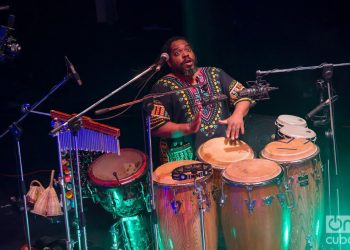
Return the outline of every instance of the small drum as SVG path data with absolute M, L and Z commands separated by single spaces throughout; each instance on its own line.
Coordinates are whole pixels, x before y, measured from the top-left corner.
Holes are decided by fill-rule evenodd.
M 197 155 L 200 160 L 209 164 L 213 167 L 214 171 L 214 197 L 217 202 L 219 200 L 219 196 L 221 185 L 221 179 L 222 173 L 226 168 L 230 164 L 234 162 L 246 159 L 254 159 L 254 152 L 252 148 L 247 144 L 243 141 L 237 140 L 230 144 L 226 138 L 222 137 L 217 137 L 219 138 L 214 138 L 207 141 L 200 146 L 197 151 Z
M 281 138 L 303 138 L 311 141 L 314 142 L 316 141 L 316 133 L 312 130 L 308 128 L 305 127 L 288 125 L 281 128 L 278 132 L 278 137 Z
M 292 126 L 307 127 L 307 122 L 302 118 L 296 116 L 290 115 L 279 115 L 275 123 L 278 129 L 282 128 L 282 127 L 291 125 Z
M 285 201 L 282 185 L 280 185 L 283 181 L 283 170 L 278 164 L 272 161 L 261 159 L 249 159 L 236 162 L 229 165 L 225 170 L 222 177 L 223 181 L 222 194 L 224 200 L 221 215 L 221 221 L 223 228 L 227 249 L 257 249 L 261 250 L 282 249 L 283 238 L 282 221 L 283 211 L 281 204 Z
M 305 139 L 297 139 L 291 140 L 286 139 L 269 143 L 261 152 L 261 157 L 267 159 L 272 160 L 280 164 L 283 168 L 285 172 L 285 187 L 293 199 L 291 207 L 291 221 L 290 244 L 290 249 L 318 249 L 320 240 L 324 213 L 323 187 L 322 170 L 322 165 L 319 154 L 319 148 L 313 143 Z
M 101 204 L 103 208 L 115 216 L 126 217 L 133 216 L 141 212 L 145 207 L 145 196 L 146 188 L 144 175 L 146 171 L 146 155 L 140 151 L 133 149 L 121 149 L 120 155 L 112 153 L 102 155 L 93 162 L 88 171 L 90 182 L 94 190 L 96 200 Z
M 284 138 L 282 134 L 281 136 L 280 130 L 285 127 L 290 126 L 303 128 L 307 128 L 307 122 L 302 118 L 296 116 L 290 115 L 279 115 L 275 122 L 276 127 L 275 134 L 271 136 L 274 140 L 278 140 Z
M 199 200 L 195 192 L 195 186 L 200 187 L 204 198 L 204 206 L 206 210 L 204 213 L 204 226 L 206 249 L 217 249 L 217 243 L 216 206 L 212 206 L 214 201 L 211 195 L 212 188 L 211 175 L 200 177 L 194 183 L 194 179 L 176 180 L 172 179 L 172 171 L 180 167 L 189 167 L 193 164 L 204 164 L 200 162 L 188 160 L 179 161 L 166 163 L 157 168 L 153 173 L 155 202 L 160 232 L 160 249 L 191 249 L 198 250 L 202 249 L 201 237 L 200 212 Z

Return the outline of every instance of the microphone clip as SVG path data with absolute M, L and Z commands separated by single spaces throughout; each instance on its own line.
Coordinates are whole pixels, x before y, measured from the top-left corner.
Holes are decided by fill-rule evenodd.
M 262 80 L 259 76 L 256 81 L 246 81 L 248 88 L 238 92 L 238 96 L 241 97 L 247 97 L 252 98 L 256 101 L 265 100 L 271 99 L 268 92 L 273 90 L 277 90 L 279 88 L 277 87 L 271 87 L 269 83 L 265 80 Z

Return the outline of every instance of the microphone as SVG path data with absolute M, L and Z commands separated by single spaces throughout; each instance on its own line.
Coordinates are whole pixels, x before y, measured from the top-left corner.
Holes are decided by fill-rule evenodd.
M 223 101 L 227 99 L 227 96 L 223 94 L 217 94 L 219 95 L 214 95 L 207 98 L 203 98 L 202 105 L 203 106 L 210 104 L 211 104 Z
M 82 82 L 79 75 L 75 69 L 73 65 L 69 60 L 67 56 L 65 56 L 65 58 L 67 66 L 69 69 L 71 73 L 71 75 L 77 82 L 79 86 L 82 86 L 83 83 Z
M 330 99 L 328 99 L 325 101 L 321 103 L 315 108 L 308 113 L 305 117 L 306 120 L 307 118 L 307 120 L 311 118 L 326 106 L 330 104 L 330 103 L 335 101 L 336 99 L 337 101 L 338 96 L 336 96 L 338 95 L 334 96 Z
M 164 53 L 161 54 L 159 60 L 154 64 L 155 68 L 156 66 L 155 71 L 159 71 L 164 63 L 168 61 L 169 60 L 169 56 L 168 54 L 164 52 Z
M 250 88 L 247 88 L 242 90 L 237 93 L 239 99 L 240 98 L 251 98 L 257 100 L 269 99 L 268 92 L 273 90 L 277 90 L 279 88 L 275 87 L 271 87 L 268 85 L 264 85 L 260 86 L 254 86 Z

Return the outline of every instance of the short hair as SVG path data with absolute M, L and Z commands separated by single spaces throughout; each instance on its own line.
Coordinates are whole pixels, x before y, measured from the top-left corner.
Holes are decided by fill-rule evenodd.
M 179 40 L 183 40 L 187 42 L 190 46 L 192 49 L 193 50 L 192 44 L 188 41 L 188 39 L 182 36 L 174 36 L 170 38 L 163 44 L 163 45 L 161 49 L 161 53 L 165 53 L 164 52 L 170 55 L 171 49 L 171 44 L 175 41 Z

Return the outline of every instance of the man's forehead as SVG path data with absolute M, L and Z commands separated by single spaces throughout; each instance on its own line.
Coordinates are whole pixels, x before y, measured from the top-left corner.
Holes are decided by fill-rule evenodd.
M 183 47 L 191 46 L 190 45 L 187 41 L 183 40 L 175 40 L 177 41 L 173 41 L 170 47 L 171 50 L 175 50 L 180 48 Z

